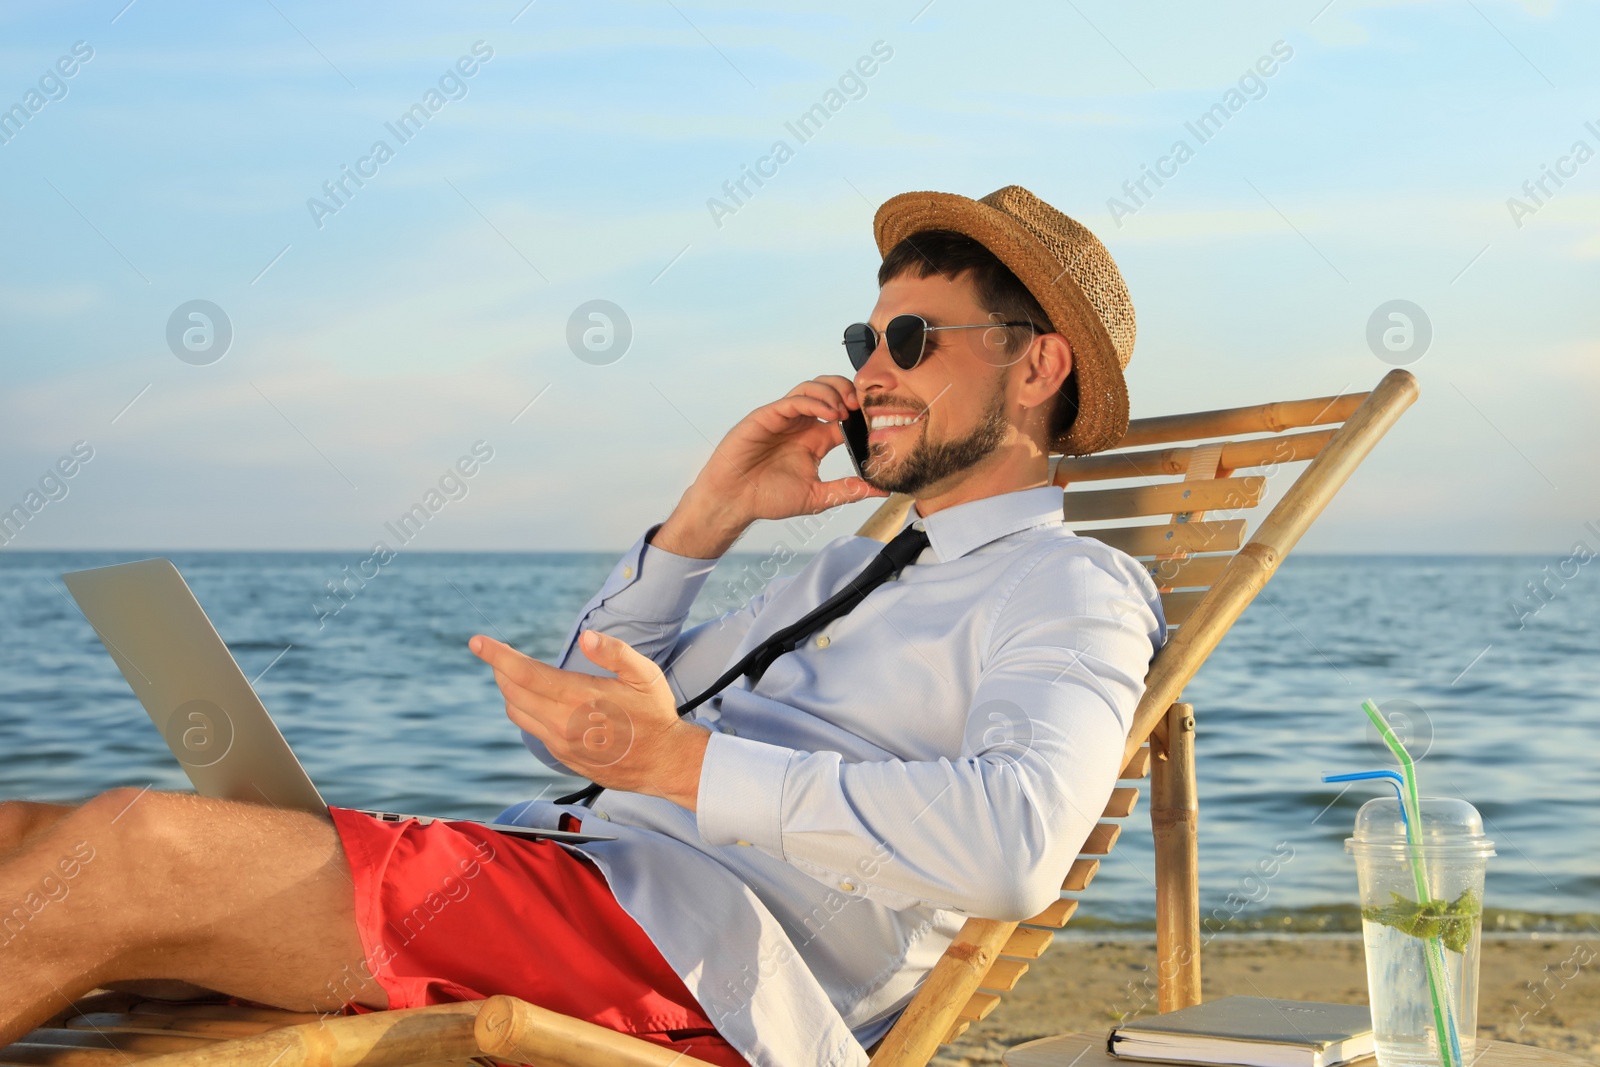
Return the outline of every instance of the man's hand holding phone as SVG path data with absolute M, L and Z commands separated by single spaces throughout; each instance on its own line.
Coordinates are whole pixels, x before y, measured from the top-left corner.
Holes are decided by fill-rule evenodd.
M 840 375 L 823 375 L 798 385 L 782 398 L 753 410 L 727 433 L 666 522 L 657 531 L 651 543 L 667 551 L 693 558 L 720 558 L 753 521 L 813 514 L 862 498 L 889 496 L 856 475 L 822 482 L 817 472 L 823 457 L 846 440 L 841 423 L 859 413 L 860 405 L 852 380 Z

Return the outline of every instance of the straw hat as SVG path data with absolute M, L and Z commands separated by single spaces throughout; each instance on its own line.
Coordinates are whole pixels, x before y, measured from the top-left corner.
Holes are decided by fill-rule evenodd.
M 885 202 L 876 213 L 873 232 L 881 255 L 885 255 L 903 239 L 923 230 L 954 230 L 981 242 L 1007 266 L 1039 302 L 1054 326 L 1071 343 L 1080 411 L 1068 433 L 1054 440 L 1053 449 L 1067 455 L 1087 454 L 1114 446 L 1128 430 L 1129 406 L 1123 371 L 1130 359 L 1135 339 L 1135 313 L 1121 274 L 1103 244 L 1082 225 L 1048 205 L 1021 186 L 1010 185 L 977 200 L 954 194 L 931 192 L 906 192 Z

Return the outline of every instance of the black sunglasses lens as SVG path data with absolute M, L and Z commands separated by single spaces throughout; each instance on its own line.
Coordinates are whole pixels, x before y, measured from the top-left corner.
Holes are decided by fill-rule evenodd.
M 900 315 L 891 320 L 884 331 L 889 351 L 897 366 L 906 370 L 914 369 L 922 358 L 924 347 L 926 322 L 920 317 L 915 315 Z
M 852 366 L 858 370 L 865 366 L 877 344 L 877 335 L 868 323 L 855 323 L 845 328 L 843 341 Z

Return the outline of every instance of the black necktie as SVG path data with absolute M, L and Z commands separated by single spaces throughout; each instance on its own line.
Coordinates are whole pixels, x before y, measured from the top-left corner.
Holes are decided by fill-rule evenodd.
M 770 664 L 783 654 L 794 650 L 813 633 L 831 621 L 848 613 L 872 591 L 917 557 L 929 543 L 927 532 L 912 525 L 904 528 L 854 577 L 838 592 L 794 623 L 776 632 L 744 656 L 703 692 L 677 709 L 681 717 L 724 688 L 741 675 L 749 675 L 752 690 Z M 586 803 L 603 790 L 596 783 L 556 800 L 557 804 Z

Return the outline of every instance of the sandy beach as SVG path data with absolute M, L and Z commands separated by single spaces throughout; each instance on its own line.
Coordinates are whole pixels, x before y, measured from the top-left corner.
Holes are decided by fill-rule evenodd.
M 934 1062 L 945 1065 L 995 1063 L 1011 1045 L 1058 1033 L 1107 1029 L 1121 1015 L 1155 1012 L 1155 949 L 1152 941 L 1084 941 L 1058 939 L 990 1016 L 970 1029 L 956 1045 L 942 1050 Z M 1600 947 L 1571 935 L 1544 938 L 1486 939 L 1483 945 L 1478 1036 L 1550 1048 L 1600 1062 L 1600 983 L 1594 975 L 1600 964 Z M 1230 995 L 1252 995 L 1365 1004 L 1366 980 L 1360 938 L 1301 937 L 1276 939 L 1216 938 L 1203 948 L 1202 991 L 1207 999 Z

